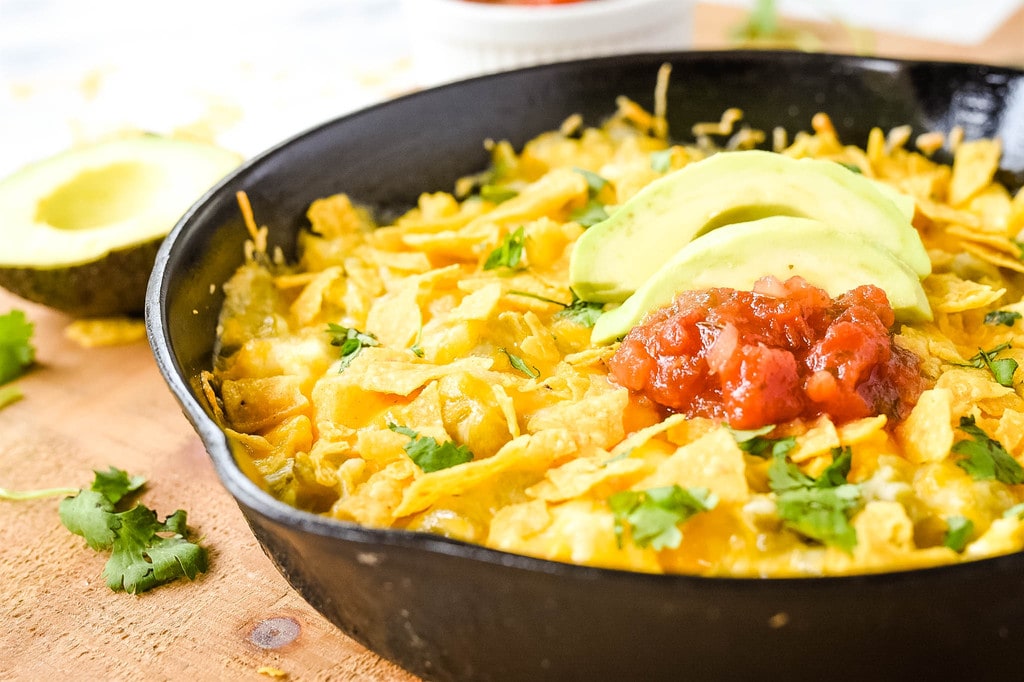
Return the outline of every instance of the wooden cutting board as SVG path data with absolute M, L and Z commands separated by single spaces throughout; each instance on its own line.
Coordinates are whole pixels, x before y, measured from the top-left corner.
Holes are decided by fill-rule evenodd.
M 193 582 L 181 580 L 136 596 L 110 591 L 101 575 L 107 554 L 94 552 L 62 526 L 56 513 L 60 497 L 31 501 L 0 501 L 0 680 L 80 679 L 85 680 L 270 680 L 268 667 L 283 671 L 290 680 L 413 681 L 412 677 L 345 636 L 312 609 L 289 586 L 257 544 L 234 501 L 221 486 L 204 449 L 160 375 L 145 340 L 121 346 L 86 349 L 64 337 L 69 318 L 0 291 L 0 315 L 21 308 L 35 325 L 36 367 L 16 382 L 25 398 L 0 411 L 0 488 L 17 489 L 89 486 L 95 470 L 115 466 L 149 481 L 139 501 L 165 516 L 180 508 L 210 554 L 210 570 Z

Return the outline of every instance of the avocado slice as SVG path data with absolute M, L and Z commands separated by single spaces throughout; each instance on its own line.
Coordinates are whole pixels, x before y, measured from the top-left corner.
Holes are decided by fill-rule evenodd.
M 919 275 L 926 276 L 932 267 L 919 235 L 906 215 L 910 207 L 904 202 L 899 206 L 872 181 L 830 160 L 796 159 L 772 152 L 752 150 L 720 153 L 684 167 L 653 182 L 623 204 L 608 219 L 588 229 L 575 244 L 570 264 L 570 285 L 580 299 L 599 302 L 621 302 L 637 290 L 659 268 L 690 241 L 718 227 L 777 215 L 817 219 L 844 233 L 861 235 L 887 249 Z
M 26 166 L 0 182 L 0 285 L 20 296 L 80 317 L 136 313 L 142 312 L 146 285 L 160 243 L 181 216 L 207 189 L 241 162 L 239 155 L 212 145 L 143 134 L 77 148 Z
M 888 250 L 858 235 L 836 229 L 817 220 L 787 216 L 774 216 L 730 226 L 701 236 L 679 251 L 620 306 L 599 316 L 592 332 L 592 341 L 597 344 L 608 343 L 624 335 L 650 311 L 668 305 L 680 291 L 719 287 L 750 290 L 758 279 L 771 274 L 783 281 L 797 274 L 834 297 L 863 284 L 872 284 L 884 290 L 899 321 L 932 320 L 932 313 L 918 274 Z

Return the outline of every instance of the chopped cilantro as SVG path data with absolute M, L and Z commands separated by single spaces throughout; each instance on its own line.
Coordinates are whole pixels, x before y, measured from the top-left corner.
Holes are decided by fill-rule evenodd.
M 534 299 L 539 301 L 556 305 L 565 308 L 569 305 L 553 299 L 529 292 L 517 290 L 510 290 L 506 293 L 509 295 L 519 296 Z
M 388 423 L 388 428 L 393 431 L 409 437 L 411 440 L 402 447 L 411 460 L 426 473 L 434 472 L 468 462 L 473 460 L 473 453 L 464 445 L 457 445 L 450 440 L 439 444 L 435 438 L 421 435 L 413 429 L 392 423 Z
M 588 201 L 584 206 L 574 209 L 570 214 L 570 219 L 578 223 L 584 228 L 588 228 L 608 218 L 604 205 L 596 197 L 608 183 L 606 179 L 595 173 L 581 168 L 573 169 L 586 179 L 588 187 Z
M 777 439 L 766 438 L 765 435 L 774 429 L 776 425 L 768 425 L 759 429 L 745 430 L 735 429 L 725 426 L 735 440 L 739 448 L 743 451 L 756 456 L 765 458 L 776 454 L 787 455 L 796 445 L 796 437 L 788 437 Z
M 498 204 L 502 203 L 517 196 L 518 192 L 510 188 L 489 184 L 485 184 L 480 187 L 479 194 L 482 199 Z
M 671 147 L 666 149 L 651 152 L 650 157 L 650 165 L 652 170 L 659 173 L 666 173 L 671 169 L 672 153 Z
M 999 385 L 1007 387 L 1013 387 L 1013 377 L 1018 365 L 1017 361 L 1012 358 L 995 359 L 996 355 L 1010 347 L 1010 343 L 1004 343 L 987 350 L 979 349 L 978 353 L 971 357 L 965 366 L 975 367 L 981 369 L 988 368 Z
M 976 480 L 996 480 L 1009 485 L 1024 484 L 1024 469 L 1005 449 L 999 442 L 992 439 L 976 424 L 973 416 L 960 417 L 959 429 L 971 437 L 954 443 L 952 453 L 964 456 L 955 463 L 966 471 Z
M 603 205 L 595 199 L 590 199 L 584 206 L 573 210 L 570 214 L 570 220 L 575 221 L 584 228 L 588 228 L 601 222 L 609 217 Z
M 572 292 L 572 302 L 568 304 L 549 298 L 528 292 L 516 290 L 506 292 L 510 295 L 521 296 L 560 306 L 564 308 L 555 314 L 556 318 L 569 320 L 586 327 L 593 327 L 597 319 L 603 313 L 603 303 L 584 301 L 576 296 L 575 292 Z
M 540 376 L 540 371 L 535 367 L 529 367 L 522 358 L 516 355 L 511 353 L 505 348 L 499 348 L 498 350 L 507 356 L 512 367 L 532 379 L 536 378 Z
M 33 331 L 33 325 L 21 310 L 13 310 L 8 313 L 0 316 L 0 385 L 7 383 L 22 375 L 30 365 L 34 362 L 35 350 L 30 341 Z
M 155 511 L 139 504 L 125 511 L 117 511 L 117 504 L 129 494 L 139 490 L 145 482 L 142 477 L 130 477 L 123 471 L 112 467 L 106 472 L 95 472 L 95 480 L 89 489 L 80 490 L 75 496 L 65 498 L 59 505 L 60 520 L 67 529 L 84 538 L 88 546 L 98 551 L 110 549 L 111 555 L 103 571 L 107 584 L 112 590 L 138 593 L 181 577 L 193 579 L 208 568 L 206 551 L 200 546 L 187 540 L 186 512 L 178 510 L 160 522 Z
M 974 523 L 969 519 L 962 516 L 952 516 L 947 519 L 947 530 L 943 539 L 943 545 L 959 553 L 963 551 L 974 530 Z
M 484 271 L 505 267 L 511 269 L 517 269 L 522 259 L 525 240 L 525 234 L 523 226 L 506 235 L 501 244 L 489 254 L 483 266 Z
M 588 193 L 592 198 L 599 194 L 604 188 L 608 184 L 608 180 L 598 174 L 588 170 L 577 167 L 573 169 L 585 178 L 588 186 Z
M 984 324 L 993 326 L 1000 325 L 1011 327 L 1022 317 L 1021 313 L 1005 310 L 997 310 L 986 313 L 984 320 Z
M 362 332 L 354 328 L 346 327 L 329 322 L 327 332 L 331 335 L 330 344 L 340 347 L 340 355 L 339 372 L 348 367 L 361 350 L 365 347 L 380 345 L 374 334 Z
M 575 292 L 572 292 L 573 296 L 572 302 L 563 310 L 556 313 L 556 318 L 566 319 L 586 327 L 593 327 L 597 320 L 603 312 L 603 303 L 584 301 L 576 296 Z
M 833 449 L 833 463 L 816 479 L 806 475 L 788 460 L 785 453 L 774 453 L 768 473 L 770 487 L 775 494 L 779 516 L 788 527 L 806 537 L 850 551 L 857 543 L 856 533 L 849 519 L 849 513 L 860 503 L 860 487 L 846 482 L 853 454 L 848 447 Z
M 409 350 L 417 357 L 422 359 L 425 355 L 425 352 L 418 342 L 412 345 Z
M 857 165 L 852 163 L 844 162 L 837 162 L 842 166 L 848 170 L 854 173 L 859 174 L 863 173 L 862 169 Z
M 633 543 L 640 548 L 649 546 L 656 550 L 678 548 L 683 538 L 677 525 L 698 513 L 715 507 L 718 500 L 716 495 L 703 488 L 683 489 L 679 484 L 640 491 L 621 491 L 608 497 L 608 504 L 614 516 L 615 532 L 621 548 L 624 530 L 628 524 Z

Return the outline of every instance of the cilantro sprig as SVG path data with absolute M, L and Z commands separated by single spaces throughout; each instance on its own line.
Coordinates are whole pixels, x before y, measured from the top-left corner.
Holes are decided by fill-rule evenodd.
M 609 182 L 597 173 L 581 168 L 574 168 L 574 170 L 585 178 L 588 186 L 588 200 L 585 205 L 573 210 L 570 214 L 570 219 L 578 223 L 584 228 L 588 228 L 608 218 L 608 215 L 603 203 L 596 198 Z
M 956 463 L 976 480 L 996 480 L 1009 485 L 1024 484 L 1024 469 L 1000 443 L 990 437 L 977 425 L 973 416 L 960 417 L 958 428 L 970 437 L 953 444 L 952 452 L 962 456 Z
M 142 505 L 136 505 L 124 511 L 118 511 L 118 504 L 143 487 L 146 479 L 138 476 L 130 477 L 125 471 L 112 467 L 107 472 L 97 471 L 90 487 L 62 500 L 59 506 L 59 514 L 62 524 L 72 533 L 82 536 L 90 548 L 99 551 L 110 549 L 111 553 L 102 574 L 111 590 L 138 593 L 182 577 L 191 579 L 208 570 L 208 558 L 204 548 L 188 540 L 185 510 L 178 510 L 160 522 L 156 512 Z
M 992 326 L 1001 325 L 1011 327 L 1022 317 L 1021 313 L 1007 310 L 996 310 L 986 313 L 983 320 L 984 324 Z
M 340 346 L 340 355 L 339 372 L 347 368 L 364 347 L 378 346 L 379 342 L 373 334 L 362 332 L 354 328 L 345 327 L 334 323 L 328 323 L 327 332 L 330 336 L 331 345 Z
M 743 430 L 725 426 L 741 450 L 755 456 L 766 458 L 770 456 L 786 456 L 796 446 L 796 438 L 791 436 L 777 439 L 767 438 L 766 435 L 775 429 L 775 425 L 768 425 L 757 429 Z
M 581 299 L 572 291 L 572 301 L 568 304 L 546 297 L 528 292 L 516 290 L 510 290 L 507 294 L 532 298 L 543 302 L 561 306 L 562 310 L 557 312 L 554 317 L 568 320 L 586 327 L 593 327 L 597 319 L 603 313 L 603 303 L 585 301 Z
M 34 361 L 35 357 L 35 349 L 31 342 L 33 331 L 33 325 L 21 310 L 13 310 L 8 313 L 0 316 L 0 385 L 5 384 L 21 376 Z
M 480 187 L 479 194 L 482 199 L 498 204 L 502 203 L 517 196 L 518 192 L 513 189 L 493 184 L 485 184 Z
M 981 369 L 988 369 L 999 384 L 1006 387 L 1013 387 L 1013 376 L 1018 367 L 1018 362 L 1012 358 L 995 358 L 999 353 L 1010 348 L 1010 343 L 1002 343 L 988 350 L 979 349 L 978 353 L 968 359 L 968 364 L 961 365 Z
M 776 495 L 776 504 L 779 516 L 787 527 L 808 538 L 830 545 L 834 545 L 848 552 L 857 544 L 856 532 L 850 522 L 850 515 L 860 502 L 861 492 L 859 486 L 846 482 L 852 460 L 852 453 L 849 447 L 833 448 L 833 461 L 817 479 L 804 474 L 796 465 L 788 461 L 785 453 L 775 453 L 768 471 L 769 486 Z
M 538 368 L 529 366 L 522 358 L 510 352 L 504 348 L 499 348 L 498 351 L 506 355 L 512 367 L 525 375 L 529 378 L 534 379 L 540 376 L 540 372 Z
M 388 428 L 393 431 L 409 437 L 411 440 L 402 447 L 411 460 L 426 473 L 430 473 L 468 462 L 473 460 L 474 456 L 466 445 L 457 445 L 451 441 L 440 443 L 433 437 L 422 436 L 416 431 L 408 427 L 388 422 Z
M 504 267 L 514 270 L 519 269 L 523 254 L 525 242 L 525 232 L 522 226 L 514 231 L 507 234 L 499 246 L 489 254 L 483 266 L 483 270 L 491 270 Z
M 974 523 L 969 519 L 962 516 L 952 516 L 947 519 L 947 529 L 943 539 L 943 545 L 958 553 L 963 552 L 974 531 Z
M 610 496 L 607 501 L 614 517 L 614 530 L 620 548 L 625 531 L 629 527 L 631 540 L 638 548 L 650 547 L 657 550 L 678 548 L 683 537 L 678 525 L 696 514 L 713 509 L 718 504 L 718 496 L 704 488 L 684 488 L 676 484 L 640 491 L 620 491 Z

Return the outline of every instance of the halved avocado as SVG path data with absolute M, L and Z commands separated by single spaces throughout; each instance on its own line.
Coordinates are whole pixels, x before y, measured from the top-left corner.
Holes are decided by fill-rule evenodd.
M 931 271 L 930 261 L 918 234 L 907 215 L 908 205 L 895 203 L 891 192 L 883 193 L 874 182 L 830 160 L 795 159 L 771 152 L 751 150 L 719 153 L 655 180 L 626 202 L 607 219 L 587 230 L 575 244 L 570 265 L 570 286 L 582 300 L 601 302 L 621 302 L 640 288 L 649 277 L 693 239 L 723 226 L 777 215 L 816 219 L 843 233 L 856 234 L 887 249 L 922 277 Z
M 866 240 L 860 235 L 841 231 L 813 219 L 775 216 L 737 224 L 705 234 L 681 249 L 620 306 L 599 316 L 591 334 L 593 343 L 607 343 L 624 335 L 650 311 L 670 304 L 679 292 L 717 287 L 751 290 L 758 279 L 770 274 L 783 281 L 796 274 L 835 296 L 865 284 L 872 284 L 884 290 L 900 321 L 931 320 L 932 313 L 918 275 L 887 249 Z
M 142 311 L 146 285 L 160 243 L 182 214 L 210 187 L 242 161 L 236 153 L 210 145 L 143 134 L 77 148 L 27 166 L 0 182 L 0 285 L 22 297 L 80 317 L 138 313 Z

